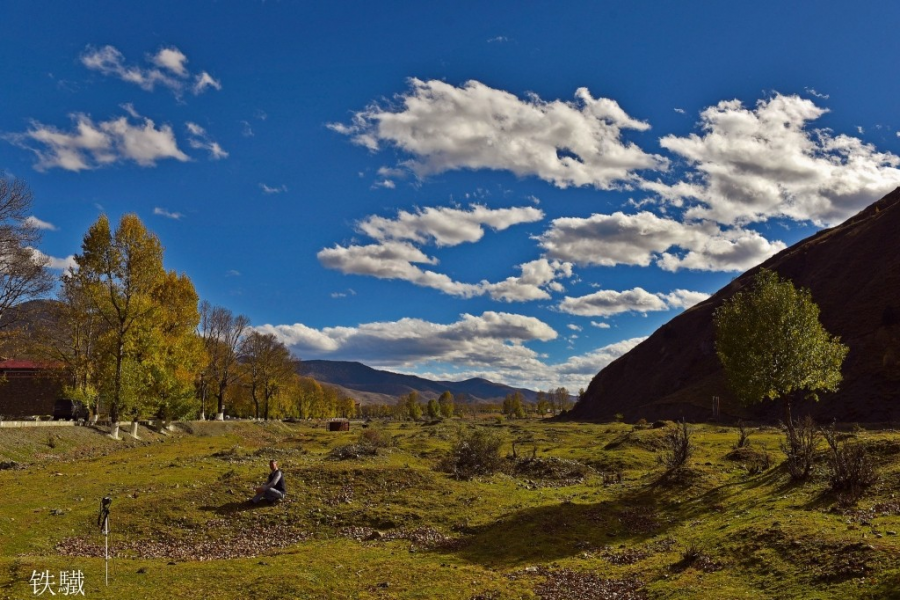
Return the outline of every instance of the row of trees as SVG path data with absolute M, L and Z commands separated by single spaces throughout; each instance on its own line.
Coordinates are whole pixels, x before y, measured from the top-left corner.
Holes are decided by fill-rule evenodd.
M 137 216 L 128 214 L 113 228 L 105 215 L 89 228 L 73 268 L 62 275 L 57 301 L 34 341 L 36 351 L 64 365 L 69 376 L 66 393 L 92 409 L 107 413 L 117 434 L 119 420 L 158 417 L 168 420 L 215 411 L 216 419 L 223 419 L 228 405 L 233 414 L 267 419 L 271 416 L 323 417 L 355 415 L 357 404 L 334 389 L 296 374 L 296 361 L 285 346 L 273 335 L 253 330 L 247 317 L 200 300 L 189 277 L 163 268 L 163 248 L 158 238 L 146 229 Z

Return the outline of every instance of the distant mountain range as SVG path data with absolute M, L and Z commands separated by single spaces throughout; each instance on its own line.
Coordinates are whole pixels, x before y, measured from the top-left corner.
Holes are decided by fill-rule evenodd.
M 435 381 L 416 376 L 400 374 L 375 369 L 358 362 L 318 360 L 298 361 L 296 368 L 298 374 L 315 379 L 321 383 L 337 387 L 355 399 L 365 404 L 380 403 L 396 403 L 400 396 L 416 391 L 423 400 L 437 397 L 447 390 L 456 397 L 463 397 L 465 402 L 498 402 L 508 395 L 517 391 L 521 393 L 526 401 L 536 401 L 536 391 L 499 384 L 482 378 L 473 378 L 458 382 L 448 381 Z
M 730 393 L 715 348 L 713 314 L 716 308 L 750 283 L 759 268 L 767 268 L 811 291 L 812 298 L 821 308 L 820 319 L 827 330 L 838 337 L 851 349 L 842 367 L 843 381 L 838 392 L 822 394 L 819 402 L 807 401 L 795 408 L 794 415 L 812 414 L 819 422 L 883 422 L 900 420 L 900 243 L 900 187 L 840 225 L 822 231 L 790 247 L 737 278 L 713 296 L 672 319 L 643 342 L 607 366 L 593 379 L 584 397 L 568 415 L 579 420 L 610 420 L 619 412 L 628 420 L 670 418 L 711 419 L 713 396 L 719 397 L 721 415 L 725 418 L 777 418 L 776 404 L 768 401 L 752 407 L 742 407 Z

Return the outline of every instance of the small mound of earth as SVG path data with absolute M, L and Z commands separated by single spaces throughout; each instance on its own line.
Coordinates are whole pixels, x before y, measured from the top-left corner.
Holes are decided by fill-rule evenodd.
M 348 460 L 357 459 L 370 456 L 377 456 L 378 450 L 375 446 L 356 444 L 352 444 L 333 448 L 330 454 L 330 458 L 337 460 Z
M 626 548 L 616 551 L 611 550 L 613 549 L 606 547 L 601 556 L 609 563 L 615 565 L 631 565 L 641 561 L 650 556 L 650 552 L 643 550 L 630 548 Z
M 408 540 L 415 546 L 425 548 L 447 548 L 457 543 L 459 539 L 450 537 L 431 527 L 422 527 L 413 529 L 407 528 L 400 528 L 383 532 L 370 527 L 346 527 L 339 530 L 340 535 L 359 541 L 381 541 Z
M 541 600 L 645 600 L 649 597 L 643 590 L 644 584 L 640 580 L 634 579 L 619 580 L 607 579 L 591 573 L 575 571 L 568 569 L 549 570 L 543 567 L 532 568 L 534 574 L 544 576 L 545 580 L 535 587 L 535 592 Z

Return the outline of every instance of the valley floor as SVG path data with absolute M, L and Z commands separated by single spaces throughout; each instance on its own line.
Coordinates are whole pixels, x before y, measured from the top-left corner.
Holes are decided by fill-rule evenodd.
M 773 428 L 752 428 L 750 445 L 771 455 L 772 467 L 759 472 L 733 451 L 737 430 L 715 425 L 694 425 L 695 453 L 687 469 L 668 475 L 659 463 L 664 429 L 636 429 L 630 425 L 451 419 L 436 424 L 392 423 L 378 425 L 395 444 L 372 452 L 356 446 L 363 427 L 354 421 L 350 432 L 326 432 L 322 423 L 186 423 L 168 436 L 141 427 L 138 439 L 113 440 L 92 428 L 0 429 L 0 600 L 62 596 L 61 578 L 81 573 L 85 599 L 426 598 L 474 600 L 616 598 L 688 599 L 693 598 L 852 599 L 900 597 L 900 434 L 892 431 L 859 431 L 849 434 L 867 447 L 879 467 L 880 479 L 855 505 L 843 505 L 829 492 L 823 459 L 809 483 L 792 484 L 782 464 L 781 432 Z M 436 468 L 456 440 L 458 428 L 482 427 L 503 437 L 502 455 L 512 454 L 501 473 L 468 481 L 457 480 Z M 265 478 L 271 458 L 279 460 L 288 485 L 288 499 L 275 505 L 248 506 L 245 501 Z M 99 500 L 111 495 L 110 584 L 104 585 L 103 538 L 97 526 Z M 48 586 L 34 587 L 41 574 Z

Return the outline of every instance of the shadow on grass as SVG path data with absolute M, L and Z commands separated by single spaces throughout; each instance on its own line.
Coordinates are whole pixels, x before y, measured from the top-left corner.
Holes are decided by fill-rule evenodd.
M 632 547 L 647 543 L 686 523 L 711 516 L 709 512 L 730 503 L 749 489 L 769 488 L 775 493 L 781 493 L 799 486 L 787 480 L 782 469 L 774 468 L 763 473 L 702 490 L 708 478 L 702 471 L 695 469 L 659 473 L 647 478 L 645 484 L 612 500 L 589 504 L 564 503 L 521 510 L 484 525 L 466 528 L 467 534 L 453 550 L 441 549 L 435 552 L 452 552 L 470 562 L 492 567 L 512 567 L 551 562 L 575 556 L 585 551 L 593 551 L 608 546 Z
M 211 512 L 221 515 L 230 515 L 258 509 L 273 506 L 271 502 L 264 500 L 257 504 L 253 504 L 247 500 L 237 501 L 227 503 L 220 506 L 202 506 L 198 508 L 201 510 Z
M 438 549 L 433 551 L 442 553 L 451 552 L 469 562 L 490 567 L 505 568 L 552 562 L 574 556 L 586 551 L 595 551 L 608 546 L 634 546 L 645 543 L 679 525 L 682 520 L 669 514 L 657 505 L 652 486 L 645 486 L 614 500 L 590 504 L 564 503 L 525 509 L 507 515 L 489 524 L 465 528 L 468 534 L 452 550 Z

